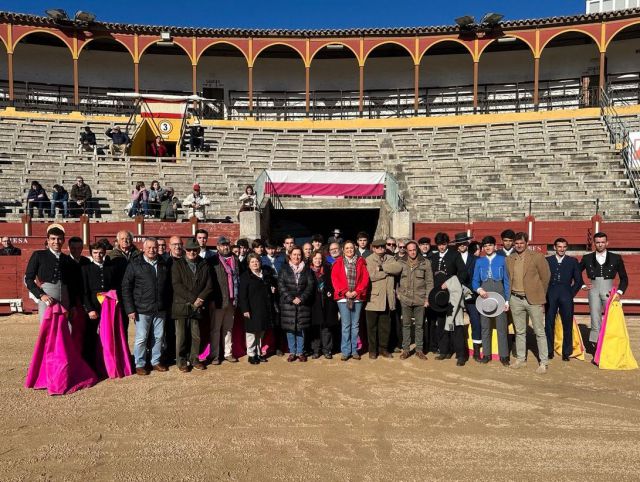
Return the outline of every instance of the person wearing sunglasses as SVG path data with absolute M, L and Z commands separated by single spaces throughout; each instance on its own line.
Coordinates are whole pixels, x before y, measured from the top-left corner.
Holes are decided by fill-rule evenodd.
M 392 237 L 388 237 L 385 244 L 386 248 L 386 254 L 394 256 L 396 254 L 397 250 L 397 244 L 396 239 Z

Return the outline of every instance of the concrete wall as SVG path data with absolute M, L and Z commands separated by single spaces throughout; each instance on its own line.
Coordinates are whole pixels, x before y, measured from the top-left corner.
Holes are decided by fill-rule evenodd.
M 185 92 L 192 92 L 192 65 L 187 55 L 167 55 L 143 54 L 140 60 L 139 67 L 139 84 L 140 90 L 161 90 Z
M 258 57 L 254 65 L 253 72 L 253 79 L 254 91 L 292 91 L 305 92 L 305 69 L 302 59 L 271 59 Z
M 210 57 L 202 56 L 199 61 L 197 73 L 197 85 L 200 92 L 204 86 L 224 88 L 226 96 L 229 90 L 244 91 L 248 91 L 248 71 L 246 59 L 243 57 Z
M 79 84 L 82 86 L 90 86 L 134 90 L 134 66 L 132 56 L 127 52 L 113 52 L 103 51 L 83 50 L 80 54 L 78 61 Z
M 632 72 L 636 72 L 640 71 L 640 39 L 631 39 L 633 40 L 615 41 L 610 42 L 606 55 L 607 59 L 607 72 L 611 74 Z
M 13 58 L 14 74 L 14 80 L 19 81 L 26 81 L 51 84 L 60 84 L 73 85 L 73 64 L 71 52 L 68 48 L 64 47 L 42 46 L 19 43 L 14 52 Z
M 420 66 L 420 87 L 445 87 L 469 85 L 473 85 L 473 62 L 470 54 L 442 55 L 431 55 L 427 52 L 423 57 Z

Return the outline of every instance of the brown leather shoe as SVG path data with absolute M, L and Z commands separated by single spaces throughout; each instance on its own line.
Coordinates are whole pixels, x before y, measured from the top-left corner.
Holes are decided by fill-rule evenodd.
M 421 351 L 416 351 L 415 356 L 416 354 L 416 357 L 422 360 L 427 360 L 427 356 Z
M 401 360 L 405 360 L 405 359 L 409 358 L 410 354 L 410 352 L 406 350 L 405 350 L 401 352 L 400 358 Z
M 393 358 L 393 355 L 389 352 L 385 350 L 381 350 L 379 356 L 380 356 L 384 358 Z
M 369 358 L 371 359 L 375 359 L 373 360 L 377 359 L 378 355 L 374 352 L 369 352 Z
M 193 364 L 193 369 L 194 368 L 198 370 L 206 370 L 206 365 L 204 364 L 205 363 L 199 362 L 194 365 Z
M 160 364 L 156 365 L 154 365 L 153 368 L 154 371 L 163 372 L 167 372 L 168 370 L 168 368 Z
M 149 375 L 149 371 L 145 368 L 136 368 L 136 374 L 139 375 L 144 376 Z
M 184 365 L 178 367 L 179 371 L 184 373 L 188 373 L 190 372 L 190 368 L 188 366 Z

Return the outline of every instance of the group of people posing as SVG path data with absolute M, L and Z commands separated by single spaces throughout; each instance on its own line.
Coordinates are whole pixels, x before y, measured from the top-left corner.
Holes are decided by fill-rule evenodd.
M 125 334 L 129 323 L 135 323 L 134 357 L 137 375 L 147 375 L 152 369 L 163 373 L 174 359 L 180 371 L 202 370 L 225 361 L 235 363 L 232 334 L 235 320 L 243 320 L 248 363 L 259 364 L 272 354 L 283 356 L 281 341 L 287 340 L 289 362 L 307 362 L 307 357 L 331 359 L 338 345 L 341 360 L 359 360 L 367 345 L 369 358 L 392 358 L 395 351 L 403 361 L 413 354 L 424 361 L 430 351 L 440 361 L 456 356 L 458 366 L 464 366 L 469 358 L 467 326 L 470 322 L 474 359 L 482 364 L 492 361 L 492 330 L 497 331 L 499 361 L 517 370 L 527 364 L 526 335 L 527 320 L 531 321 L 538 348 L 538 373 L 545 373 L 553 355 L 555 318 L 559 312 L 563 327 L 562 360 L 569 361 L 572 349 L 573 299 L 580 288 L 588 289 L 592 315 L 590 341 L 597 342 L 604 303 L 617 275 L 619 279 L 617 296 L 624 294 L 628 281 L 621 256 L 608 252 L 606 234 L 595 234 L 595 252 L 585 255 L 580 262 L 565 254 L 569 243 L 561 237 L 554 242 L 555 254 L 549 257 L 529 248 L 527 234 L 504 230 L 500 250 L 494 237 L 486 236 L 478 243 L 462 232 L 452 241 L 446 233 L 436 233 L 434 251 L 429 238 L 414 240 L 387 238 L 370 241 L 367 233 L 359 233 L 355 241 L 343 241 L 338 230 L 326 245 L 321 234 L 300 246 L 288 235 L 281 246 L 270 241 L 238 239 L 236 255 L 228 237 L 218 236 L 215 250 L 208 247 L 208 231 L 198 230 L 194 238 L 183 239 L 174 235 L 168 240 L 147 237 L 139 251 L 129 231 L 118 232 L 114 248 L 105 239 L 90 246 L 90 257 L 63 254 L 64 231 L 61 225 L 51 225 L 47 233 L 47 248 L 33 253 L 26 270 L 25 283 L 38 302 L 41 320 L 47 307 L 58 302 L 70 310 L 85 310 L 88 324 L 84 344 L 84 356 L 90 364 L 95 357 L 102 293 L 115 289 L 119 299 Z M 508 325 L 512 322 L 515 334 L 515 360 L 511 361 Z M 360 329 L 360 319 L 366 320 L 366 329 Z M 583 284 L 582 271 L 586 271 L 588 281 Z

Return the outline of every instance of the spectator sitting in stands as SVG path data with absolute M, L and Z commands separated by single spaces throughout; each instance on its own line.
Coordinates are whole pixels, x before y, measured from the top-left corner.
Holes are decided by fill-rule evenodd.
M 2 236 L 1 240 L 2 246 L 0 249 L 0 256 L 17 256 L 21 254 L 21 250 L 13 245 L 10 238 L 7 236 Z
M 240 212 L 247 211 L 252 211 L 256 209 L 256 195 L 251 185 L 247 185 L 244 193 L 239 199 L 241 202 Z
M 97 151 L 97 145 L 95 133 L 92 132 L 90 126 L 85 126 L 84 131 L 80 135 L 80 140 L 79 153 L 91 153 L 95 154 Z
M 209 205 L 210 201 L 207 196 L 201 193 L 200 186 L 197 182 L 193 186 L 193 192 L 187 196 L 183 203 L 183 204 L 187 209 L 186 215 L 188 219 L 195 215 L 198 220 L 205 220 L 205 206 Z
M 35 206 L 38 212 L 38 217 L 43 217 L 44 210 L 49 208 L 49 199 L 44 189 L 38 181 L 32 181 L 31 186 L 27 194 L 27 204 L 29 216 L 33 217 L 33 210 Z
M 160 198 L 161 203 L 160 206 L 160 219 L 171 220 L 177 220 L 177 210 L 179 206 L 179 199 L 175 196 L 173 188 L 167 186 L 163 191 L 163 193 Z
M 50 217 L 55 217 L 56 212 L 56 208 L 61 209 L 63 217 L 66 218 L 69 216 L 68 208 L 69 194 L 64 187 L 56 183 L 53 187 L 50 209 Z
M 83 214 L 87 214 L 90 218 L 93 214 L 93 202 L 91 189 L 84 181 L 82 177 L 78 176 L 75 183 L 71 189 L 69 207 L 69 211 L 72 217 L 78 217 Z
M 189 145 L 190 143 L 190 151 L 200 151 L 204 150 L 204 128 L 200 125 L 199 121 L 194 121 L 189 128 L 190 138 Z
M 149 213 L 154 217 L 159 217 L 162 199 L 165 192 L 165 190 L 161 188 L 159 183 L 157 180 L 153 180 L 150 187 L 148 191 L 148 203 Z
M 165 157 L 169 154 L 166 146 L 161 136 L 156 136 L 154 141 L 150 147 L 152 156 L 157 157 Z
M 134 217 L 142 210 L 145 218 L 149 218 L 148 199 L 148 192 L 143 181 L 138 181 L 136 184 L 135 189 L 132 191 L 130 207 L 128 213 L 128 217 Z
M 122 132 L 119 126 L 115 126 L 114 128 L 108 128 L 105 135 L 111 139 L 109 146 L 110 155 L 114 156 L 118 155 L 122 156 L 126 155 L 127 151 L 131 144 L 130 138 L 126 132 Z

